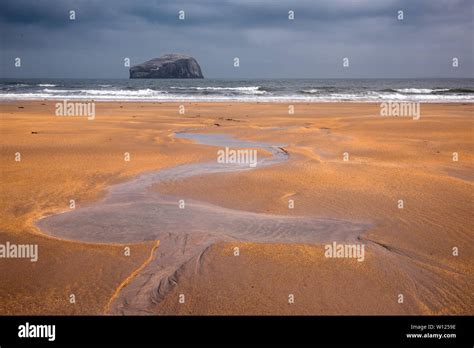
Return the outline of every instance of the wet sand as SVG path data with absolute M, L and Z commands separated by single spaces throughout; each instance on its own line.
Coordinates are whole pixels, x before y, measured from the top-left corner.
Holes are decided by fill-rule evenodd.
M 110 187 L 104 199 L 86 207 L 46 217 L 37 222 L 37 226 L 45 233 L 63 238 L 90 242 L 113 243 L 139 242 L 153 240 L 160 241 L 159 251 L 151 261 L 155 266 L 156 275 L 147 279 L 147 292 L 142 285 L 135 293 L 131 293 L 129 284 L 126 297 L 123 290 L 111 305 L 112 313 L 131 314 L 154 313 L 152 309 L 166 297 L 164 289 L 168 289 L 175 281 L 176 272 L 188 262 L 196 257 L 200 258 L 205 250 L 217 242 L 234 240 L 257 243 L 318 244 L 337 242 L 342 243 L 356 243 L 364 231 L 370 227 L 369 223 L 354 222 L 332 219 L 301 217 L 291 217 L 283 215 L 259 214 L 223 208 L 194 200 L 186 201 L 184 206 L 179 206 L 180 197 L 162 195 L 149 189 L 154 185 L 204 175 L 240 172 L 285 163 L 290 155 L 279 145 L 269 145 L 255 142 L 241 141 L 219 134 L 179 133 L 180 138 L 194 140 L 203 145 L 244 149 L 265 150 L 273 155 L 269 157 L 260 158 L 252 168 L 247 163 L 228 163 L 208 162 L 183 165 L 141 175 L 129 181 Z
M 188 254 L 190 261 L 170 273 L 170 281 L 160 287 L 144 280 L 160 276 L 159 252 L 166 249 L 161 243 L 153 257 L 133 279 L 129 279 L 116 298 L 132 298 L 140 303 L 151 299 L 136 294 L 157 294 L 159 301 L 142 313 L 167 314 L 416 314 L 445 314 L 472 313 L 472 231 L 472 105 L 422 105 L 421 120 L 379 118 L 376 104 L 320 104 L 296 105 L 296 115 L 287 115 L 286 105 L 244 104 L 195 104 L 187 106 L 187 115 L 179 115 L 174 104 L 98 104 L 96 121 L 57 119 L 53 115 L 53 103 L 27 103 L 2 105 L 2 162 L 6 164 L 2 177 L 2 192 L 6 193 L 2 206 L 7 218 L 2 221 L 2 238 L 40 239 L 40 261 L 34 267 L 21 260 L 1 260 L 0 266 L 10 281 L 1 285 L 2 312 L 27 313 L 53 311 L 71 313 L 68 305 L 56 300 L 70 281 L 84 291 L 88 302 L 75 306 L 77 313 L 101 313 L 122 281 L 149 258 L 154 239 L 138 244 L 142 249 L 125 260 L 120 254 L 122 246 L 96 245 L 49 239 L 35 233 L 34 221 L 43 215 L 65 210 L 71 193 L 90 205 L 103 198 L 109 185 L 127 181 L 137 174 L 185 164 L 215 160 L 215 149 L 172 137 L 173 132 L 191 130 L 213 134 L 230 134 L 236 138 L 268 143 L 283 143 L 290 156 L 286 163 L 235 173 L 206 174 L 155 184 L 152 189 L 162 196 L 182 197 L 199 203 L 201 208 L 217 207 L 220 212 L 226 209 L 243 214 L 262 214 L 317 219 L 370 222 L 370 227 L 358 237 L 367 245 L 365 261 L 326 259 L 321 245 L 313 245 L 306 240 L 294 241 L 292 245 L 273 239 L 272 244 L 213 241 L 197 255 Z M 79 281 L 68 275 L 74 264 L 79 265 L 83 256 L 77 248 L 104 252 L 115 249 L 116 257 L 90 258 L 88 270 Z M 33 284 L 47 288 L 52 295 L 30 291 L 30 307 L 20 305 L 28 302 L 25 290 L 11 300 L 14 289 L 25 285 L 14 276 L 24 273 Z M 14 147 L 33 154 L 35 159 L 22 169 L 8 161 Z M 38 266 L 56 275 L 48 284 L 32 269 Z M 131 149 L 132 161 L 124 164 L 122 156 L 124 149 Z M 402 196 L 406 202 L 406 209 L 398 210 L 396 202 Z M 128 313 L 121 307 L 112 305 L 111 313 Z M 453 151 L 459 151 L 461 160 L 453 163 L 451 157 Z M 450 253 L 453 245 L 460 247 L 460 255 L 455 257 Z M 101 295 L 91 305 L 90 298 L 98 288 Z M 288 198 L 295 199 L 295 208 L 290 210 L 287 205 Z M 405 295 L 404 304 L 396 303 L 399 292 Z M 287 299 L 289 293 L 295 294 L 295 303 L 290 305 Z M 235 245 L 242 249 L 239 257 L 232 255 Z M 342 154 L 349 151 L 350 161 L 342 162 Z M 186 294 L 186 303 L 178 303 L 179 294 Z M 54 257 L 55 253 L 70 261 L 66 264 Z M 94 267 L 101 270 L 102 278 L 93 273 Z M 44 296 L 42 301 L 34 301 L 36 296 Z M 116 240 L 120 243 L 138 240 Z

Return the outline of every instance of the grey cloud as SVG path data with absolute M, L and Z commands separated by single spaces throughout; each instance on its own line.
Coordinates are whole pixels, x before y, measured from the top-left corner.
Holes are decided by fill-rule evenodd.
M 472 77 L 474 70 L 472 1 L 462 0 L 377 1 L 367 0 L 307 0 L 297 1 L 232 0 L 142 1 L 108 0 L 102 1 L 88 0 L 70 1 L 48 0 L 3 0 L 0 6 L 1 60 L 1 77 L 128 77 L 122 63 L 124 56 L 137 63 L 168 52 L 181 52 L 195 56 L 202 66 L 207 77 L 435 77 Z M 340 61 L 346 56 L 351 58 L 351 69 L 342 71 Z M 19 55 L 25 63 L 21 70 L 14 68 L 12 61 Z M 455 56 L 460 59 L 461 66 L 454 71 L 449 61 Z M 232 68 L 232 59 L 236 56 L 241 58 L 241 69 Z M 405 11 L 405 21 L 398 22 L 395 15 L 399 9 Z M 76 9 L 77 21 L 68 21 L 69 9 Z M 179 21 L 177 17 L 179 9 L 186 10 L 186 21 Z M 296 19 L 288 22 L 287 13 L 289 9 L 295 10 Z

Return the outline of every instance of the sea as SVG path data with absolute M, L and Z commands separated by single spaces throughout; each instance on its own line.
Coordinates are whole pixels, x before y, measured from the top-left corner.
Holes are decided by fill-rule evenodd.
M 0 101 L 29 100 L 83 100 L 106 101 L 155 101 L 197 102 L 201 101 L 266 102 L 371 102 L 396 101 L 419 102 L 474 102 L 474 78 L 454 79 L 8 79 L 2 78 L 0 82 Z

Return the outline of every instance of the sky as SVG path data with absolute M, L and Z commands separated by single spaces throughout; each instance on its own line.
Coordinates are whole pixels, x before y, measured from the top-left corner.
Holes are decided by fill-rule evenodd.
M 464 0 L 185 0 L 2 0 L 0 4 L 0 77 L 15 78 L 128 78 L 128 67 L 124 66 L 124 59 L 129 58 L 132 65 L 169 53 L 182 53 L 195 57 L 206 78 L 407 78 L 430 77 L 474 77 L 474 0 Z M 178 16 L 180 10 L 184 10 L 185 20 L 180 20 Z M 289 10 L 294 11 L 294 20 L 287 19 Z M 234 67 L 234 57 L 239 57 L 240 67 Z M 21 67 L 15 67 L 16 57 L 21 58 Z M 343 67 L 344 57 L 349 58 L 349 67 Z M 70 10 L 75 10 L 75 20 L 70 20 Z M 458 59 L 458 67 L 452 67 L 453 57 Z M 403 11 L 403 20 L 398 20 L 399 10 Z

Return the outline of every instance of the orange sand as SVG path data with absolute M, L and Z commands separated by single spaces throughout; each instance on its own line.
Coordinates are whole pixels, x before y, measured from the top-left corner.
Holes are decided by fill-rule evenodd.
M 154 186 L 157 191 L 193 198 L 236 209 L 268 213 L 342 218 L 373 222 L 374 226 L 361 240 L 367 244 L 365 261 L 325 259 L 323 246 L 230 243 L 214 245 L 206 253 L 198 269 L 192 261 L 179 270 L 177 285 L 157 308 L 161 314 L 470 314 L 474 313 L 473 294 L 473 161 L 472 104 L 422 104 L 420 120 L 380 117 L 378 104 L 296 104 L 296 115 L 288 115 L 286 104 L 238 104 L 216 103 L 186 104 L 186 115 L 178 115 L 178 104 L 144 103 L 101 103 L 96 106 L 97 119 L 54 117 L 54 102 L 17 102 L 1 104 L 1 204 L 0 243 L 39 243 L 39 262 L 0 259 L 0 314 L 103 314 L 113 295 L 149 257 L 154 242 L 133 245 L 130 258 L 123 255 L 123 245 L 95 245 L 54 239 L 40 234 L 32 222 L 42 215 L 67 209 L 71 198 L 79 205 L 101 198 L 107 186 L 143 172 L 194 161 L 215 160 L 215 149 L 172 138 L 173 131 L 196 128 L 203 132 L 227 133 L 245 139 L 283 143 L 291 155 L 288 163 L 241 173 L 204 176 Z M 242 255 L 234 257 L 231 249 L 240 245 Z M 132 162 L 123 162 L 123 152 L 131 153 Z M 22 162 L 14 162 L 14 152 L 22 152 Z M 186 304 L 178 304 L 178 296 L 186 293 Z M 295 209 L 287 209 L 288 199 L 295 199 Z M 76 305 L 68 302 L 70 293 L 76 294 Z M 452 152 L 459 152 L 459 162 L 452 162 Z M 398 199 L 404 199 L 405 209 L 397 209 Z M 295 304 L 288 304 L 288 294 L 295 294 Z M 349 152 L 349 162 L 342 161 L 343 152 Z M 453 246 L 459 247 L 459 256 L 452 256 Z M 404 304 L 397 303 L 399 293 L 404 295 Z

